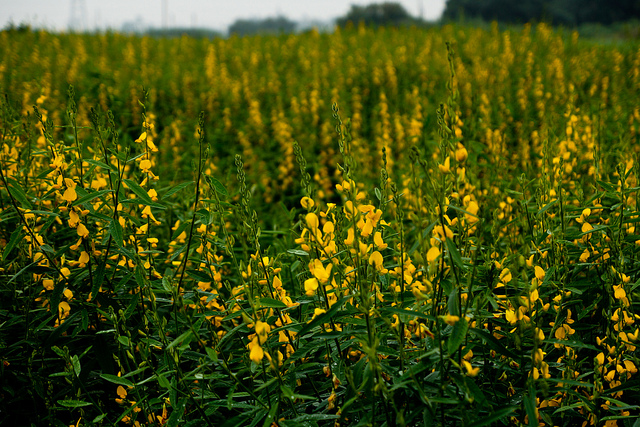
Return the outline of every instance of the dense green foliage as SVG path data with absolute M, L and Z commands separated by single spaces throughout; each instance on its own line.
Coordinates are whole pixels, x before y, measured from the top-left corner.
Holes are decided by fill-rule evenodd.
M 636 43 L 603 46 L 541 25 L 503 31 L 465 27 L 373 29 L 361 25 L 324 33 L 205 40 L 15 31 L 0 32 L 0 166 L 0 425 L 366 426 L 461 425 L 633 425 L 639 417 L 638 358 L 640 282 L 639 137 L 640 46 Z

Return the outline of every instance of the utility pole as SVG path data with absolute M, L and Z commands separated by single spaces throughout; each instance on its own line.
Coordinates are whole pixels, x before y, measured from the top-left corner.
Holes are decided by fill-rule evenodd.
M 168 0 L 162 0 L 162 28 L 166 30 L 168 26 Z

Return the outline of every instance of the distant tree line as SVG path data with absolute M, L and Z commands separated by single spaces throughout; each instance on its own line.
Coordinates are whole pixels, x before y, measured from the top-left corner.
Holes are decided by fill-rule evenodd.
M 478 19 L 518 24 L 534 21 L 549 22 L 556 25 L 577 26 L 589 23 L 597 23 L 608 25 L 618 22 L 634 19 L 640 19 L 640 0 L 500 0 L 448 0 L 443 15 L 443 20 Z
M 296 22 L 290 20 L 283 16 L 279 16 L 274 18 L 258 19 L 254 20 L 246 19 L 240 19 L 235 21 L 229 28 L 229 34 L 235 34 L 239 36 L 258 34 L 268 34 L 291 33 L 295 31 L 297 26 Z
M 401 4 L 392 2 L 370 4 L 365 6 L 351 5 L 351 9 L 345 16 L 338 18 L 336 22 L 339 26 L 343 27 L 349 23 L 358 24 L 363 23 L 368 26 L 397 26 L 401 25 L 414 24 L 419 22 L 419 20 L 411 16 Z

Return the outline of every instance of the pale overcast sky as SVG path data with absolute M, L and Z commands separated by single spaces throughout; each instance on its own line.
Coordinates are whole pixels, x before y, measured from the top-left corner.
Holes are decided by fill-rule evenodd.
M 24 22 L 34 26 L 57 30 L 66 30 L 72 22 L 80 29 L 110 28 L 119 29 L 123 23 L 141 21 L 147 26 L 159 27 L 163 26 L 163 16 L 166 16 L 166 24 L 170 27 L 206 27 L 220 30 L 224 30 L 238 18 L 261 18 L 282 15 L 295 21 L 312 20 L 327 21 L 346 14 L 352 4 L 364 5 L 372 3 L 381 3 L 386 0 L 180 0 L 0 0 L 0 26 L 5 27 L 10 21 L 17 25 Z M 445 0 L 394 0 L 403 5 L 410 14 L 429 20 L 435 20 L 439 18 L 444 8 Z M 163 5 L 166 5 L 166 14 L 163 13 Z

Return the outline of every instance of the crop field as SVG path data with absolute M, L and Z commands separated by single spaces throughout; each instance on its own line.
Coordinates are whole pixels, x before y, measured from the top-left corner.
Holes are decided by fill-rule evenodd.
M 500 30 L 496 24 L 483 29 L 460 25 L 396 29 L 353 27 L 323 33 L 219 39 L 155 38 L 108 33 L 88 35 L 9 30 L 0 33 L 0 425 L 130 426 L 630 426 L 640 425 L 640 329 L 640 42 L 600 43 L 541 24 Z

